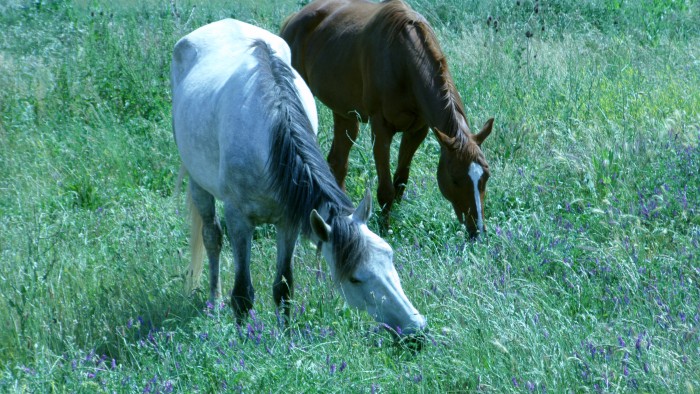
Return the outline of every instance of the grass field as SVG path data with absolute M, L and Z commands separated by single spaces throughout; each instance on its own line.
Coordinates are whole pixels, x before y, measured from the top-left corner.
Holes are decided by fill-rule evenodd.
M 614 392 L 623 391 L 693 393 L 700 388 L 700 2 L 685 0 L 594 1 L 558 0 L 413 0 L 409 3 L 434 25 L 474 127 L 495 116 L 494 132 L 483 145 L 492 172 L 486 203 L 487 238 L 469 243 L 435 181 L 439 144 L 430 135 L 417 154 L 405 198 L 394 210 L 392 233 L 387 235 L 406 294 L 428 319 L 430 338 L 419 352 L 394 344 L 369 316 L 347 309 L 312 247 L 300 239 L 297 251 L 294 319 L 288 328 L 279 325 L 271 295 L 275 254 L 274 228 L 261 226 L 255 234 L 252 269 L 257 296 L 254 315 L 237 327 L 228 306 L 205 304 L 205 295 L 184 295 L 184 272 L 188 264 L 188 227 L 184 192 L 175 195 L 179 158 L 171 135 L 169 69 L 172 46 L 181 36 L 208 22 L 231 16 L 277 32 L 281 21 L 304 3 L 294 0 L 191 1 L 7 0 L 0 2 L 0 392 Z M 351 157 L 348 192 L 356 203 L 375 178 L 369 129 L 365 126 Z M 331 113 L 320 104 L 320 145 L 326 153 L 330 144 Z M 229 246 L 221 268 L 224 288 L 229 291 L 234 281 Z

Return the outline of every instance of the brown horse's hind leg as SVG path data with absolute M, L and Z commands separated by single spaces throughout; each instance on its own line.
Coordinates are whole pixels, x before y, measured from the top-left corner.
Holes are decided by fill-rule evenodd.
M 387 231 L 390 225 L 390 213 L 395 196 L 395 191 L 391 176 L 390 165 L 390 150 L 394 132 L 381 116 L 371 117 L 371 126 L 374 137 L 374 143 L 373 150 L 378 179 L 377 198 L 381 208 L 382 208 L 380 221 L 381 233 Z
M 397 167 L 393 179 L 394 179 L 393 183 L 396 195 L 395 196 L 396 200 L 400 200 L 402 197 L 409 179 L 410 167 L 411 163 L 416 151 L 422 142 L 426 138 L 428 131 L 428 127 L 427 126 L 413 133 L 405 132 L 403 134 L 400 147 Z
M 338 185 L 345 191 L 345 179 L 347 175 L 348 167 L 348 160 L 350 151 L 357 137 L 359 130 L 359 121 L 355 118 L 347 118 L 334 112 L 334 136 L 331 148 L 327 159 L 330 167 L 336 179 Z

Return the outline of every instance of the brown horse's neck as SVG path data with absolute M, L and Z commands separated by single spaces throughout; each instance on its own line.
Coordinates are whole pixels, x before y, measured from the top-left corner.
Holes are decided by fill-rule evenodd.
M 417 23 L 410 27 L 404 36 L 408 40 L 409 59 L 413 59 L 409 67 L 409 73 L 414 92 L 420 111 L 429 126 L 438 129 L 450 137 L 465 136 L 464 132 L 469 130 L 462 101 L 457 91 L 447 65 L 445 57 L 438 45 L 433 32 L 425 25 Z

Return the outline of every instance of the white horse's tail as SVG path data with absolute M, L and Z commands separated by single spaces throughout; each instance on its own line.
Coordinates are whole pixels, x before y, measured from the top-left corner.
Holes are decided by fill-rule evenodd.
M 200 281 L 203 269 L 203 260 L 204 250 L 202 230 L 203 228 L 203 221 L 201 216 L 194 204 L 191 195 L 190 189 L 188 188 L 187 196 L 188 206 L 190 217 L 191 228 L 190 241 L 191 263 L 186 272 L 185 285 L 185 290 L 187 294 L 191 294 L 195 289 L 199 288 Z M 181 177 L 184 172 L 184 165 L 180 171 Z

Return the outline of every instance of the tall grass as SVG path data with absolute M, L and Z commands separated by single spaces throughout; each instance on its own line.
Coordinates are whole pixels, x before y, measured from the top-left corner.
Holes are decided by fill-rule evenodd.
M 615 391 L 692 392 L 698 389 L 700 364 L 700 146 L 700 5 L 691 1 L 491 1 L 417 0 L 410 3 L 434 25 L 474 128 L 493 115 L 497 125 L 484 146 L 492 171 L 486 205 L 488 238 L 469 243 L 435 184 L 438 143 L 430 136 L 419 149 L 404 200 L 395 208 L 392 232 L 387 236 L 407 295 L 429 320 L 430 338 L 419 352 L 394 344 L 367 316 L 347 310 L 312 248 L 302 240 L 296 257 L 297 285 L 291 326 L 281 327 L 270 297 L 275 252 L 274 229 L 262 226 L 255 234 L 252 270 L 258 297 L 253 315 L 239 327 L 226 306 L 205 304 L 205 295 L 183 295 L 183 275 L 189 257 L 183 195 L 174 195 L 179 160 L 171 137 L 169 63 L 173 42 L 196 27 L 226 17 L 234 17 L 277 31 L 282 20 L 303 5 L 295 1 L 194 2 L 22 1 L 0 4 L 0 311 L 0 391 L 51 391 L 188 392 L 192 391 L 489 392 L 610 392 Z M 347 190 L 356 201 L 374 178 L 369 128 L 364 127 L 352 155 Z M 325 152 L 330 145 L 331 113 L 320 105 L 320 143 Z M 222 278 L 226 289 L 234 283 L 229 253 L 223 253 Z

